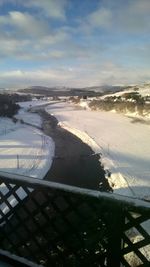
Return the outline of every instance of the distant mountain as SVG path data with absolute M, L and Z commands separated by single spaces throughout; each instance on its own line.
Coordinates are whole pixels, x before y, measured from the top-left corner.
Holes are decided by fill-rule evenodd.
M 126 88 L 126 86 L 112 85 L 103 85 L 99 86 L 95 86 L 82 88 L 85 90 L 92 90 L 96 92 L 100 92 L 104 93 L 105 92 L 110 92 L 108 91 L 113 92 L 114 92 L 122 90 L 125 88 Z
M 90 96 L 99 96 L 105 94 L 107 91 L 107 94 L 114 92 L 117 92 L 121 90 L 123 90 L 127 87 L 121 86 L 104 85 L 100 86 L 96 86 L 80 88 L 75 88 L 62 86 L 54 87 L 36 86 L 32 86 L 27 88 L 21 89 L 18 91 L 20 92 L 36 94 L 44 95 L 49 96 L 81 96 L 85 95 Z
M 49 96 L 47 97 L 53 96 L 51 97 L 58 96 L 85 96 L 83 95 L 92 96 L 98 96 L 102 95 L 102 93 L 101 91 L 97 91 L 97 92 L 92 89 L 88 88 L 76 88 L 58 87 L 51 87 L 37 86 L 33 86 L 31 87 L 19 90 L 19 92 L 21 92 L 33 94 L 38 94 L 42 96 Z

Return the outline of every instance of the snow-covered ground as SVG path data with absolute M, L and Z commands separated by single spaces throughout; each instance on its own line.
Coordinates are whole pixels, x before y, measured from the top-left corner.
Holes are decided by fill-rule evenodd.
M 51 138 L 42 134 L 40 131 L 31 127 L 21 127 L 21 128 L 11 132 L 5 135 L 1 136 L 0 141 L 0 173 L 5 176 L 7 176 L 7 173 L 22 175 L 24 175 L 35 178 L 42 179 L 50 168 L 52 163 L 54 152 L 54 144 Z M 25 191 L 21 188 L 16 192 L 20 199 L 23 199 L 26 195 Z M 9 207 L 4 203 L 0 204 L 0 208 L 5 214 L 9 211 Z M 15 199 L 13 195 L 8 199 L 12 207 L 16 206 L 17 202 L 16 197 Z M 7 194 L 8 188 L 3 184 L 0 185 L 0 190 L 3 194 L 3 195 Z
M 43 106 L 49 104 L 54 103 L 57 101 L 37 100 L 32 100 L 34 101 L 18 102 L 21 108 L 18 113 L 18 114 L 14 116 L 19 120 L 23 120 L 26 123 L 30 124 L 39 128 L 42 124 L 42 120 L 40 116 L 38 114 L 34 113 L 34 109 L 39 108 Z
M 43 178 L 50 167 L 52 162 L 52 160 L 54 153 L 54 144 L 51 138 L 43 134 L 38 130 L 31 127 L 24 126 L 14 131 L 7 133 L 0 138 L 0 171 L 3 171 L 12 173 L 21 174 L 41 179 Z
M 43 100 L 32 100 L 32 101 L 18 102 L 18 103 L 22 108 L 27 109 L 38 106 L 43 106 L 45 104 L 51 103 L 51 101 Z
M 43 132 L 34 127 L 29 126 L 25 124 L 19 123 L 13 123 L 12 119 L 4 118 L 0 118 L 0 170 L 18 174 L 22 174 L 38 178 L 43 178 L 51 165 L 54 154 L 54 144 L 53 140 L 49 137 L 43 134 Z M 39 100 L 39 101 L 20 102 L 19 104 L 22 108 L 18 111 L 20 112 L 15 116 L 18 119 L 37 127 L 41 127 L 42 122 L 41 117 L 37 114 L 28 112 L 28 109 L 33 106 L 40 106 L 49 102 Z
M 114 96 L 121 96 L 125 93 L 137 92 L 138 93 L 143 97 L 148 96 L 150 96 L 150 85 L 144 86 L 146 85 L 139 85 L 141 86 L 137 86 L 139 87 L 137 88 L 133 86 L 133 88 L 127 89 L 122 91 L 116 92 L 112 94 L 108 94 L 107 96 L 107 94 L 99 98 L 104 99 L 107 97 Z M 137 90 L 134 90 L 135 89 Z
M 16 118 L 19 120 L 23 120 L 23 122 L 30 124 L 37 127 L 41 127 L 42 123 L 41 117 L 38 114 L 29 112 L 27 108 L 21 108 L 18 113 L 19 114 L 15 115 L 15 119 Z
M 29 111 L 28 110 L 34 107 L 35 107 L 39 106 L 37 107 L 43 106 L 43 105 L 48 103 L 48 101 L 38 100 L 35 100 L 31 101 L 21 102 L 17 103 L 19 104 L 21 108 L 18 113 L 15 117 L 18 119 L 20 119 L 27 123 L 28 123 L 34 126 L 41 127 L 42 123 L 41 117 L 37 114 L 36 113 L 32 113 Z
M 50 168 L 53 160 L 55 146 L 53 140 L 49 137 L 45 135 L 41 131 L 34 127 L 19 123 L 13 123 L 11 119 L 1 118 L 0 121 L 0 171 L 1 175 L 5 176 L 9 175 L 6 173 L 29 176 L 34 178 L 43 179 L 47 172 Z M 31 114 L 25 110 L 20 110 L 19 114 L 17 118 L 24 120 L 24 121 L 36 126 L 41 126 L 41 118 L 37 114 L 31 113 Z M 8 206 L 4 203 L 0 205 L 0 209 L 6 214 L 9 210 Z M 17 195 L 22 199 L 27 195 L 22 189 L 18 189 Z M 5 195 L 8 191 L 6 186 L 2 183 L 0 186 L 0 191 Z M 14 207 L 17 203 L 15 198 L 12 196 L 9 200 L 11 205 Z
M 150 199 L 150 184 L 149 180 L 150 166 L 150 125 L 136 123 L 132 123 L 131 119 L 127 118 L 122 115 L 111 112 L 92 111 L 85 109 L 78 109 L 72 104 L 64 102 L 46 106 L 46 109 L 50 113 L 55 115 L 62 126 L 76 135 L 86 143 L 90 145 L 95 152 L 102 152 L 102 161 L 105 168 L 111 172 L 110 182 L 114 189 L 115 193 L 142 198 Z M 0 119 L 0 169 L 4 171 L 22 174 L 42 178 L 50 167 L 54 153 L 54 144 L 50 137 L 43 135 L 41 131 L 35 128 L 24 125 L 18 123 L 14 124 L 10 119 Z M 16 117 L 39 127 L 41 126 L 41 119 L 39 115 L 27 111 L 29 107 L 38 106 L 49 103 L 45 101 L 34 101 L 30 102 L 20 103 L 23 108 Z
M 150 199 L 150 133 L 150 125 L 148 125 L 137 123 L 132 123 L 132 120 L 122 115 L 111 112 L 107 112 L 84 110 L 78 110 L 74 108 L 73 104 L 64 103 L 60 103 L 45 107 L 48 112 L 55 115 L 62 126 L 76 135 L 91 146 L 95 152 L 102 152 L 102 159 L 105 169 L 109 169 L 111 173 L 110 182 L 114 188 L 114 192 L 122 195 L 133 196 L 139 198 Z

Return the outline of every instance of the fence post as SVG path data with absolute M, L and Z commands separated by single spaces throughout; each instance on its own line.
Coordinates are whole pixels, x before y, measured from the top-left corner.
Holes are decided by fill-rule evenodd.
M 122 237 L 124 224 L 125 220 L 124 211 L 123 207 L 116 205 L 117 206 L 113 206 L 111 212 L 110 210 L 110 215 L 108 219 L 108 249 L 107 266 L 110 267 L 114 266 L 116 267 L 120 267 L 121 261 L 121 257 L 122 241 Z

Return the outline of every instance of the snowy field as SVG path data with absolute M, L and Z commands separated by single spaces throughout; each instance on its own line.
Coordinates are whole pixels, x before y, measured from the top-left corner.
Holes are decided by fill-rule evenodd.
M 15 118 L 19 120 L 23 120 L 23 122 L 30 124 L 37 127 L 41 127 L 42 123 L 41 117 L 37 114 L 29 112 L 25 109 L 21 109 L 15 117 Z
M 95 152 L 102 152 L 102 161 L 105 169 L 109 169 L 111 173 L 110 182 L 114 189 L 114 192 L 118 194 L 130 196 L 142 199 L 150 199 L 150 148 L 150 125 L 148 125 L 137 123 L 132 123 L 132 120 L 122 115 L 111 112 L 105 112 L 85 110 L 78 110 L 74 108 L 73 104 L 63 103 L 59 103 L 46 107 L 46 111 L 57 117 L 61 126 L 70 131 L 76 135 L 92 147 Z
M 21 108 L 18 113 L 18 114 L 14 116 L 19 120 L 23 120 L 26 123 L 30 124 L 39 128 L 41 128 L 42 124 L 42 120 L 40 116 L 38 114 L 34 113 L 34 109 L 36 112 L 36 108 L 44 107 L 42 106 L 49 104 L 54 103 L 57 101 L 53 101 L 37 100 L 32 100 L 34 101 L 18 102 Z M 31 111 L 32 109 L 32 113 Z
M 1 175 L 8 177 L 10 173 L 13 174 L 22 175 L 40 179 L 43 179 L 46 174 L 50 168 L 53 160 L 55 146 L 53 140 L 49 137 L 43 134 L 41 131 L 34 127 L 19 123 L 13 123 L 11 119 L 1 118 L 0 121 L 0 171 Z M 41 120 L 38 115 L 33 113 L 29 113 L 25 110 L 21 110 L 18 115 L 19 119 L 22 119 L 36 126 L 41 126 Z M 4 204 L 0 204 L 0 209 L 6 214 L 9 210 L 8 206 Z M 7 192 L 7 188 L 4 184 L 0 184 L 0 190 L 4 196 Z M 23 199 L 26 195 L 22 189 L 19 189 L 17 193 L 19 198 Z M 11 205 L 13 207 L 17 204 L 16 199 L 12 196 L 9 200 Z
M 15 117 L 20 120 L 22 120 L 27 123 L 29 123 L 34 126 L 39 127 L 41 127 L 42 123 L 41 117 L 38 114 L 29 112 L 28 110 L 34 107 L 35 107 L 39 106 L 37 107 L 43 106 L 43 105 L 48 103 L 47 101 L 39 100 L 35 100 L 31 101 L 21 102 L 17 103 L 19 104 L 21 108 L 18 113 Z
M 38 101 L 20 102 L 19 104 L 21 107 L 18 114 L 15 117 L 18 119 L 30 124 L 35 127 L 32 127 L 25 124 L 18 123 L 13 123 L 11 119 L 3 118 L 0 119 L 0 171 L 4 171 L 12 173 L 24 175 L 42 179 L 50 168 L 54 154 L 54 144 L 53 140 L 49 137 L 45 135 L 38 129 L 36 127 L 41 127 L 42 122 L 41 117 L 37 114 L 28 112 L 28 109 L 34 106 L 40 106 L 47 103 L 46 101 L 42 101 Z
M 0 141 L 0 171 L 18 174 L 29 176 L 41 179 L 43 178 L 50 167 L 52 162 L 52 158 L 54 153 L 54 144 L 51 138 L 42 134 L 40 131 L 31 127 L 24 126 L 5 134 L 5 135 L 1 136 Z

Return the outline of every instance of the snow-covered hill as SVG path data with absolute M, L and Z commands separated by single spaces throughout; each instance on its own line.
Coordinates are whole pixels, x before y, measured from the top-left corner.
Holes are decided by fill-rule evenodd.
M 106 97 L 117 96 L 121 96 L 125 93 L 138 92 L 142 97 L 149 96 L 150 96 L 150 84 L 146 84 L 142 85 L 139 85 L 141 86 L 135 85 L 136 86 L 131 86 L 128 88 L 122 91 L 115 92 L 111 94 L 105 94 L 105 95 L 101 97 L 101 99 L 105 99 Z
M 118 92 L 109 94 L 106 94 L 102 96 L 93 98 L 91 99 L 78 99 L 75 101 L 79 100 L 77 104 L 85 108 L 89 108 L 93 110 L 110 111 L 121 113 L 127 116 L 144 120 L 150 120 L 150 84 L 146 84 L 139 87 L 137 86 L 130 86 L 125 89 L 127 90 L 122 90 Z

